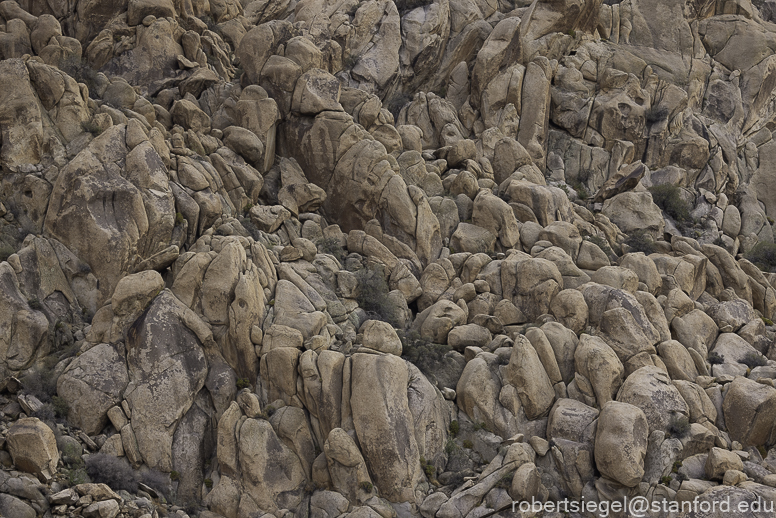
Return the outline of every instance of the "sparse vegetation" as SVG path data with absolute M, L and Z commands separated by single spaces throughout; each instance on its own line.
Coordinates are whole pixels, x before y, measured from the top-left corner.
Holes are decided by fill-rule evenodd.
M 671 184 L 655 185 L 649 188 L 651 194 L 654 202 L 660 209 L 670 216 L 678 223 L 687 223 L 691 221 L 689 204 L 681 197 L 681 190 L 678 186 Z
M 372 493 L 373 489 L 373 485 L 371 482 L 367 481 L 362 481 L 359 485 L 360 488 L 364 491 L 368 493 Z
M 625 241 L 625 244 L 629 246 L 634 252 L 643 252 L 646 256 L 656 252 L 656 248 L 654 242 L 654 240 L 650 234 L 643 230 L 637 230 L 632 232 Z
M 470 440 L 464 440 L 463 443 L 463 447 L 466 449 L 472 449 L 473 447 L 473 442 Z
M 399 92 L 401 93 L 396 93 L 386 100 L 385 106 L 391 113 L 394 117 L 395 120 L 398 120 L 399 115 L 404 106 L 411 102 L 412 98 L 407 94 Z
M 768 272 L 773 271 L 776 266 L 776 243 L 760 241 L 748 252 L 743 256 L 748 260 L 764 271 Z
M 382 320 L 396 326 L 398 325 L 398 319 L 394 312 L 393 304 L 389 301 L 389 289 L 386 278 L 381 266 L 375 266 L 368 268 L 364 268 L 358 271 L 356 274 L 360 289 L 357 301 L 360 307 L 366 311 L 370 319 Z
M 203 482 L 208 489 L 212 489 L 213 485 L 213 483 L 212 479 L 208 478 L 205 478 Z
M 127 462 L 111 455 L 99 453 L 96 453 L 89 456 L 86 462 L 86 473 L 93 482 L 106 484 L 115 490 L 125 490 L 131 492 L 136 492 L 138 488 L 138 481 L 137 474 Z
M 724 359 L 718 352 L 714 351 L 708 354 L 707 358 L 708 362 L 712 365 L 716 365 L 724 363 Z
M 745 355 L 741 362 L 751 369 L 756 367 L 763 366 L 767 364 L 767 359 L 761 354 L 757 352 L 751 351 Z
M 436 469 L 432 464 L 426 461 L 424 457 L 420 456 L 420 463 L 425 475 L 429 480 L 429 481 L 435 478 Z
M 98 125 L 91 121 L 86 121 L 81 123 L 81 128 L 82 126 L 83 131 L 90 133 L 95 137 L 100 135 L 103 131 Z
M 673 480 L 671 476 L 667 475 L 662 477 L 661 478 L 661 484 L 668 486 L 671 482 Z
M 249 380 L 246 378 L 238 378 L 236 382 L 236 386 L 238 390 L 241 390 L 246 388 L 250 388 L 251 385 Z
M 150 487 L 167 499 L 170 499 L 170 480 L 178 480 L 180 476 L 177 471 L 172 471 L 169 477 L 161 472 L 154 470 L 149 470 L 140 474 L 140 482 Z
M 668 434 L 672 437 L 680 439 L 686 437 L 689 432 L 690 428 L 690 424 L 689 420 L 686 416 L 680 415 L 674 415 L 669 422 L 668 429 Z
M 69 413 L 70 409 L 68 404 L 66 400 L 59 396 L 54 395 L 51 399 L 52 401 L 52 406 L 56 417 L 60 419 L 66 419 Z
M 654 123 L 668 118 L 669 112 L 666 107 L 658 106 L 653 106 L 646 110 L 645 114 L 645 118 L 648 123 Z
M 446 344 L 437 344 L 426 341 L 414 334 L 402 335 L 403 351 L 402 357 L 412 363 L 424 373 L 433 373 L 448 352 L 452 351 L 452 347 Z
M 39 400 L 44 403 L 48 403 L 52 401 L 52 396 L 56 395 L 56 384 L 57 378 L 53 372 L 53 366 L 47 368 L 45 365 L 41 365 L 31 370 L 25 376 L 21 378 L 22 387 L 22 392 L 28 394 L 35 396 Z
M 584 240 L 588 241 L 597 246 L 608 256 L 606 257 L 613 255 L 613 252 L 607 240 L 598 236 L 587 234 L 589 235 L 582 236 Z
M 316 245 L 320 253 L 328 254 L 334 256 L 341 264 L 347 255 L 338 238 L 333 237 L 328 238 L 324 238 L 317 240 Z
M 456 420 L 452 420 L 449 426 L 449 432 L 452 437 L 456 437 L 458 434 L 460 430 L 460 426 L 458 421 Z

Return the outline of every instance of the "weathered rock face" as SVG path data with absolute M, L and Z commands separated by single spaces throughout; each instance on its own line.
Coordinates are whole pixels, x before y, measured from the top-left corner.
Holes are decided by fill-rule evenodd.
M 269 0 L 23 2 L 0 1 L 0 430 L 7 430 L 0 465 L 0 515 L 80 514 L 111 517 L 174 514 L 172 504 L 203 504 L 202 514 L 229 518 L 269 515 L 458 518 L 498 513 L 515 500 L 556 501 L 568 496 L 603 502 L 643 496 L 653 501 L 773 500 L 774 445 L 776 277 L 773 273 L 774 166 L 776 9 L 774 1 L 662 2 L 423 0 Z M 81 452 L 98 462 L 133 467 L 145 482 L 171 477 L 135 499 L 99 483 L 54 490 L 64 476 L 76 477 Z
M 351 399 L 350 403 L 355 431 L 363 450 L 365 460 L 380 491 L 393 501 L 407 501 L 413 498 L 413 489 L 421 477 L 418 446 L 415 435 L 412 416 L 407 399 L 407 386 L 409 382 L 409 374 L 404 361 L 392 355 L 379 356 L 356 354 L 352 359 Z M 380 390 L 374 390 L 376 381 Z
M 100 304 L 110 297 L 119 279 L 131 271 L 140 261 L 153 255 L 169 244 L 175 219 L 174 199 L 167 180 L 165 166 L 152 146 L 137 145 L 133 150 L 128 147 L 126 126 L 114 126 L 96 139 L 60 172 L 51 195 L 45 226 L 45 234 L 60 241 L 91 267 L 96 276 L 102 280 L 100 288 Z M 111 250 L 111 261 L 106 261 L 102 255 L 105 250 Z M 120 163 L 127 163 L 124 169 Z
M 74 360 L 57 380 L 57 394 L 67 402 L 70 409 L 68 420 L 83 429 L 87 434 L 98 434 L 108 422 L 108 410 L 120 402 L 129 381 L 128 373 L 123 350 L 108 344 L 98 344 Z
M 9 430 L 6 438 L 9 452 L 17 468 L 23 471 L 37 475 L 52 476 L 56 471 L 58 462 L 60 457 L 54 434 L 48 426 L 38 419 L 33 417 L 18 420 Z
M 127 363 L 130 383 L 123 394 L 132 411 L 130 423 L 143 459 L 148 465 L 164 471 L 172 471 L 172 442 L 175 426 L 192 405 L 195 396 L 204 385 L 208 369 L 203 349 L 203 344 L 197 332 L 201 332 L 202 322 L 169 291 L 163 291 L 133 325 L 127 335 Z
M 614 401 L 610 401 L 602 407 L 598 420 L 595 445 L 595 456 L 596 466 L 603 475 L 627 487 L 633 487 L 640 481 L 644 473 L 644 458 L 646 454 L 648 433 L 647 426 L 647 419 L 638 407 Z

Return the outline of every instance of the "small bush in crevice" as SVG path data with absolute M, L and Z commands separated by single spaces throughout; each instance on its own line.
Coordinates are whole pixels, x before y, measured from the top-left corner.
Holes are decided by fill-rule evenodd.
M 355 273 L 359 284 L 360 291 L 356 300 L 361 308 L 366 312 L 369 318 L 384 321 L 396 326 L 398 320 L 394 313 L 395 311 L 389 297 L 389 288 L 387 283 L 386 276 L 383 272 L 381 267 L 377 266 L 369 268 L 364 268 Z
M 42 367 L 36 367 L 21 379 L 23 393 L 35 396 L 39 400 L 44 403 L 48 403 L 52 401 L 52 396 L 56 395 L 56 386 L 57 378 L 54 374 L 52 369 L 46 369 Z M 55 408 L 51 408 L 53 413 Z
M 758 367 L 763 366 L 767 364 L 767 360 L 764 356 L 759 353 L 755 352 L 748 352 L 745 356 L 740 362 L 744 364 L 751 369 Z
M 384 105 L 394 117 L 394 120 L 398 121 L 398 118 L 401 111 L 406 105 L 412 101 L 412 97 L 407 94 L 401 92 L 393 94 L 390 98 L 385 101 Z
M 447 353 L 452 351 L 452 347 L 445 344 L 435 344 L 422 339 L 415 334 L 402 335 L 403 352 L 402 357 L 415 365 L 419 370 L 425 374 L 433 374 L 436 369 Z
M 658 122 L 667 118 L 669 114 L 669 110 L 665 107 L 657 106 L 653 106 L 646 110 L 645 114 L 645 118 L 648 123 L 653 123 Z
M 420 462 L 421 466 L 425 474 L 429 481 L 435 478 L 436 469 L 432 464 L 426 461 L 424 457 L 420 456 Z
M 373 485 L 371 482 L 367 481 L 362 481 L 359 485 L 360 488 L 364 491 L 368 493 L 372 493 L 373 489 Z
M 90 133 L 95 137 L 100 135 L 103 131 L 98 125 L 90 121 L 86 121 L 81 123 L 81 128 L 86 132 Z
M 583 236 L 583 240 L 588 241 L 595 245 L 605 253 L 608 257 L 614 254 L 607 240 L 598 236 L 588 234 L 588 235 Z
M 333 236 L 329 238 L 322 238 L 316 241 L 316 245 L 321 253 L 332 255 L 341 263 L 342 263 L 347 255 L 339 240 Z
M 634 252 L 643 252 L 646 256 L 656 252 L 656 248 L 654 242 L 654 240 L 650 234 L 643 230 L 637 230 L 632 232 L 625 241 L 625 244 L 629 246 Z
M 724 362 L 724 358 L 717 352 L 713 351 L 708 354 L 707 358 L 708 362 L 712 365 L 716 365 L 723 364 Z
M 138 480 L 136 472 L 126 463 L 115 456 L 100 453 L 96 453 L 89 456 L 86 462 L 86 472 L 91 480 L 96 483 L 104 483 L 115 490 L 125 490 L 132 493 L 136 492 L 138 488 Z
M 679 223 L 687 223 L 691 221 L 689 204 L 681 197 L 681 190 L 678 186 L 670 184 L 654 185 L 653 187 L 648 188 L 651 194 L 654 202 L 660 209 L 666 213 Z
M 90 480 L 85 469 L 83 468 L 76 468 L 74 469 L 70 469 L 67 473 L 67 482 L 70 487 L 90 482 Z
M 776 243 L 760 241 L 750 250 L 743 256 L 762 270 L 767 272 L 773 270 L 776 265 Z
M 140 474 L 140 482 L 150 487 L 165 497 L 168 501 L 170 497 L 170 482 L 173 473 L 178 473 L 173 471 L 169 477 L 161 472 L 154 470 L 149 470 Z M 171 480 L 177 480 L 177 477 Z
M 670 421 L 668 427 L 668 432 L 671 437 L 675 437 L 680 439 L 686 437 L 689 432 L 690 428 L 690 423 L 688 417 L 681 415 L 673 416 Z

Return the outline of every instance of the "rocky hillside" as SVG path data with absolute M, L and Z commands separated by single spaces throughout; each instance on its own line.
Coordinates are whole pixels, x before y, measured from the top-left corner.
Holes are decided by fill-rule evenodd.
M 474 518 L 512 515 L 513 500 L 608 502 L 642 496 L 654 502 L 776 502 L 776 249 L 773 226 L 776 212 L 776 2 L 769 0 L 5 0 L 0 9 L 0 517 L 180 518 Z M 697 516 L 663 511 L 653 516 Z

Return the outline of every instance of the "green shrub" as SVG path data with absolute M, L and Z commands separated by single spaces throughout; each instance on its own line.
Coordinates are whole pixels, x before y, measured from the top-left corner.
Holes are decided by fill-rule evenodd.
M 250 381 L 246 378 L 238 378 L 236 382 L 236 386 L 238 390 L 241 390 L 246 388 L 250 388 Z
M 435 344 L 422 339 L 417 334 L 400 334 L 403 346 L 403 352 L 402 357 L 412 363 L 425 374 L 432 374 L 437 369 L 447 353 L 452 351 L 452 347 L 446 344 Z
M 445 451 L 448 455 L 453 453 L 454 452 L 459 448 L 455 441 L 451 438 L 448 438 L 445 445 Z
M 675 220 L 679 223 L 686 223 L 691 221 L 689 204 L 681 197 L 681 190 L 678 186 L 670 184 L 663 184 L 648 188 L 653 198 L 654 203 Z
M 666 475 L 661 478 L 661 484 L 668 486 L 671 482 L 673 480 L 671 476 Z
M 760 241 L 748 252 L 743 256 L 763 271 L 772 271 L 776 265 L 776 244 L 764 241 Z
M 672 473 L 678 473 L 679 467 L 680 469 L 682 465 L 682 461 L 675 461 L 673 464 L 672 469 Z
M 724 362 L 724 358 L 717 352 L 713 351 L 708 354 L 707 359 L 710 364 L 713 365 L 723 364 Z
M 774 325 L 773 321 L 770 319 L 766 317 L 761 317 L 762 320 L 766 326 L 770 326 Z
M 654 242 L 654 240 L 650 234 L 643 230 L 637 230 L 632 232 L 625 241 L 625 244 L 629 246 L 634 252 L 643 252 L 646 256 L 656 252 L 656 248 Z
M 420 456 L 420 463 L 426 477 L 430 480 L 434 479 L 436 470 L 432 464 L 427 462 L 424 457 Z
M 472 449 L 473 447 L 473 442 L 470 440 L 464 440 L 463 443 L 463 447 L 467 449 Z
M 205 478 L 203 482 L 208 489 L 212 489 L 213 485 L 213 483 L 212 479 L 208 478 Z
M 587 190 L 584 186 L 580 181 L 574 181 L 572 180 L 569 184 L 576 192 L 580 200 L 588 200 L 589 194 Z
M 359 485 L 360 489 L 368 493 L 372 493 L 373 489 L 373 485 L 371 482 L 367 481 L 362 481 Z
M 178 212 L 176 212 L 175 219 L 175 224 L 178 226 L 183 224 L 185 220 L 185 219 L 182 213 Z
M 69 413 L 69 406 L 66 400 L 59 396 L 54 395 L 51 399 L 54 412 L 57 418 L 66 419 Z
M 686 416 L 680 415 L 674 415 L 669 422 L 668 428 L 668 432 L 671 437 L 675 437 L 680 439 L 686 437 L 689 432 L 690 428 L 690 424 L 689 420 Z
M 85 464 L 82 457 L 82 448 L 74 443 L 68 442 L 62 449 L 61 454 L 61 458 L 64 464 L 66 464 L 69 468 L 74 469 L 83 468 Z
M 763 366 L 767 364 L 767 359 L 761 354 L 757 352 L 752 351 L 752 352 L 747 353 L 741 362 L 751 369 L 756 367 Z
M 460 426 L 458 421 L 456 420 L 452 420 L 449 426 L 449 432 L 452 437 L 456 437 L 460 430 Z
M 91 482 L 91 481 L 85 469 L 83 468 L 77 468 L 75 469 L 71 469 L 67 471 L 67 482 L 70 487 Z
M 614 254 L 607 240 L 598 236 L 591 235 L 587 235 L 582 238 L 588 241 L 597 246 L 609 257 Z

